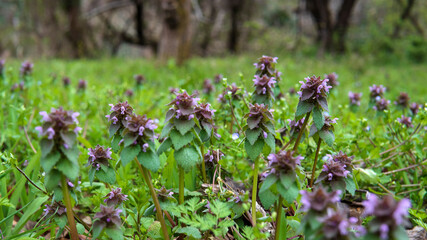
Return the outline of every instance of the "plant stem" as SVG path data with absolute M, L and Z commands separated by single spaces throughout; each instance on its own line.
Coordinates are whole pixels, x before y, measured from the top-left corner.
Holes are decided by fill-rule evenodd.
M 135 162 L 137 162 L 138 167 L 146 183 L 149 188 L 156 210 L 156 214 L 158 219 L 160 222 L 163 234 L 164 239 L 169 240 L 169 237 L 166 224 L 163 216 L 163 212 L 159 203 L 156 192 L 155 193 L 154 187 L 151 181 L 151 176 L 148 170 L 140 164 L 137 158 L 135 158 Z
M 202 171 L 203 181 L 204 183 L 208 183 L 207 181 L 206 170 L 204 158 L 205 152 L 205 146 L 203 143 L 201 146 L 202 162 Z
M 73 209 L 72 211 L 73 206 L 72 206 L 70 194 L 68 190 L 68 185 L 65 176 L 62 176 L 62 180 L 63 200 L 66 207 L 66 214 L 68 219 L 68 223 L 70 228 L 70 232 L 71 238 L 73 240 L 79 240 L 78 234 L 75 221 L 74 218 Z
M 281 195 L 279 195 L 279 198 L 277 207 L 276 212 L 277 212 L 276 223 L 275 240 L 279 240 L 280 238 L 281 223 L 282 207 L 282 203 L 283 199 Z
M 307 113 L 305 117 L 303 125 L 299 133 L 294 145 L 293 150 L 296 154 L 298 146 L 300 142 L 302 135 L 305 130 L 306 127 L 308 123 L 311 112 L 311 111 Z
M 253 183 L 252 190 L 252 219 L 253 225 L 255 228 L 256 224 L 256 218 L 257 220 L 256 213 L 256 209 L 257 191 L 258 178 L 259 166 L 259 157 L 255 158 L 254 169 Z
M 184 185 L 185 175 L 184 170 L 183 168 L 178 166 L 179 172 L 179 203 L 181 206 L 184 202 L 184 189 L 185 183 Z
M 319 140 L 318 140 L 316 152 L 313 166 L 312 170 L 312 174 L 310 182 L 310 189 L 313 185 L 314 180 L 315 176 L 315 173 L 318 157 L 320 149 L 322 139 L 319 136 Z

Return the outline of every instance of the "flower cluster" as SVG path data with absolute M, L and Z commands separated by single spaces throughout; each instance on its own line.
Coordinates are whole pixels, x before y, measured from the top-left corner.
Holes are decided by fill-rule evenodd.
M 213 85 L 211 80 L 209 79 L 205 79 L 203 83 L 203 93 L 209 95 L 213 92 L 214 92 L 215 89 Z
M 261 76 L 264 75 L 272 76 L 275 75 L 275 64 L 277 63 L 278 57 L 262 56 L 262 57 L 258 59 L 258 63 L 254 63 L 254 65 L 257 69 L 257 74 Z
M 333 161 L 338 162 L 344 165 L 345 165 L 345 169 L 351 171 L 353 168 L 352 160 L 354 159 L 354 156 L 349 157 L 344 153 L 341 150 L 338 154 L 332 155 L 328 154 L 327 157 Z
M 23 91 L 24 89 L 24 83 L 22 80 L 19 84 L 17 83 L 13 84 L 11 88 L 11 92 L 13 92 L 17 89 L 19 88 L 19 90 Z
M 84 91 L 87 87 L 87 81 L 83 79 L 80 79 L 78 83 L 77 90 L 80 91 Z
M 333 87 L 334 87 L 339 85 L 339 81 L 337 81 L 338 77 L 338 76 L 339 75 L 334 72 L 327 74 L 324 75 L 325 79 L 326 79 L 330 80 L 328 81 L 328 85 L 332 86 Z
M 158 195 L 160 201 L 167 201 L 169 199 L 173 198 L 174 191 L 173 193 L 172 189 L 166 189 L 163 185 L 161 189 L 156 189 L 156 191 Z
M 410 98 L 408 94 L 404 92 L 401 92 L 400 94 L 394 103 L 396 105 L 403 108 L 407 108 L 409 105 Z
M 107 120 L 113 124 L 111 125 L 115 125 L 119 127 L 119 128 L 124 127 L 126 117 L 132 114 L 133 112 L 133 108 L 129 105 L 127 101 L 125 102 L 120 102 L 116 105 L 110 104 L 109 105 L 111 108 L 111 114 L 104 116 L 109 119 Z
M 364 201 L 363 204 L 365 208 L 364 215 L 367 216 L 371 215 L 374 217 L 368 225 L 368 231 L 381 237 L 381 239 L 389 239 L 389 236 L 393 236 L 393 232 L 399 227 L 406 222 L 406 217 L 408 214 L 408 210 L 411 205 L 410 201 L 407 199 L 403 199 L 398 202 L 390 195 L 386 196 L 382 199 L 379 199 L 376 195 L 370 194 L 368 196 L 368 200 Z
M 123 211 L 120 209 L 116 209 L 114 205 L 109 206 L 101 205 L 100 206 L 100 211 L 95 214 L 94 217 L 95 221 L 94 224 L 94 228 L 99 228 L 97 227 L 104 228 L 119 228 L 121 223 L 120 214 Z
M 348 218 L 346 213 L 342 211 L 336 211 L 328 207 L 327 211 L 327 215 L 319 219 L 323 225 L 322 230 L 323 235 L 327 239 L 346 239 L 345 236 L 349 236 L 350 230 L 355 229 L 359 230 L 359 232 L 363 232 L 363 227 L 355 225 L 358 221 L 358 219 L 354 217 Z
M 296 137 L 299 133 L 301 130 L 305 120 L 305 117 L 303 117 L 303 118 L 297 121 L 296 121 L 289 119 L 287 120 L 290 127 L 290 132 L 289 132 L 291 137 L 295 136 Z
M 62 78 L 62 80 L 64 87 L 68 87 L 69 86 L 71 82 L 70 78 L 65 76 L 65 77 Z
M 403 125 L 404 125 L 408 128 L 412 128 L 413 126 L 411 117 L 406 117 L 403 115 L 402 114 L 401 118 L 397 118 L 397 121 Z
M 50 205 L 46 204 L 45 207 L 44 211 L 43 209 L 44 215 L 45 216 L 50 216 L 54 214 L 58 215 L 59 216 L 64 215 L 62 214 L 66 213 L 66 207 L 65 207 L 61 205 L 57 202 L 55 202 Z
M 130 98 L 131 97 L 135 94 L 134 93 L 132 89 L 127 89 L 124 94 L 128 97 Z
M 347 166 L 341 162 L 337 161 L 334 161 L 333 159 L 329 159 L 324 163 L 323 168 L 321 173 L 319 176 L 317 181 L 321 181 L 327 178 L 328 181 L 339 180 L 343 178 L 346 178 L 347 176 L 350 172 L 349 170 L 346 170 Z
M 321 77 L 311 76 L 313 77 L 309 77 L 305 78 L 306 82 L 300 81 L 301 85 L 300 91 L 298 92 L 301 101 L 305 101 L 310 99 L 312 100 L 316 100 L 321 97 L 326 97 L 329 92 L 329 89 L 333 87 L 329 85 L 328 84 L 329 79 L 321 79 Z
M 196 118 L 200 121 L 201 124 L 210 124 L 212 127 L 213 123 L 213 119 L 214 113 L 216 110 L 212 109 L 210 109 L 211 105 L 208 103 L 201 103 L 195 107 L 195 114 Z
M 208 150 L 206 154 L 204 156 L 204 160 L 208 167 L 214 167 L 216 163 L 217 164 L 218 164 L 220 160 L 224 155 L 224 154 L 222 151 L 218 150 Z
M 154 129 L 156 129 L 158 125 L 155 125 L 154 121 L 150 119 L 145 115 L 137 115 L 133 114 L 126 117 L 125 125 L 125 129 L 122 135 L 126 138 L 131 139 L 135 142 L 134 143 L 138 142 L 138 140 L 142 140 L 141 141 L 144 153 L 148 147 L 148 145 L 145 140 L 149 139 L 153 140 L 155 136 L 154 133 Z
M 362 93 L 354 93 L 350 91 L 348 94 L 348 96 L 350 101 L 350 105 L 356 106 L 360 106 L 361 102 Z
M 410 106 L 410 110 L 413 115 L 416 115 L 421 107 L 422 107 L 421 105 L 415 102 L 413 102 Z
M 52 107 L 50 115 L 46 111 L 39 112 L 42 117 L 43 125 L 35 128 L 42 136 L 47 136 L 47 140 L 53 140 L 58 143 L 59 140 L 65 148 L 69 148 L 69 137 L 66 135 L 73 132 L 76 134 L 82 129 L 76 126 L 78 123 L 77 117 L 79 116 L 79 112 L 66 111 L 61 107 L 57 109 L 53 108 Z
M 390 103 L 390 100 L 387 100 L 383 98 L 382 98 L 377 101 L 376 102 L 375 106 L 373 106 L 373 108 L 374 110 L 382 112 L 382 111 L 387 110 Z
M 223 79 L 223 75 L 221 74 L 216 74 L 214 78 L 214 82 L 215 84 L 219 84 L 222 80 Z
M 20 72 L 21 76 L 26 76 L 31 75 L 31 74 L 33 70 L 34 64 L 28 61 L 24 61 L 21 65 Z
M 338 119 L 339 118 L 334 118 L 332 119 L 331 117 L 327 116 L 325 116 L 324 127 L 323 125 L 322 130 L 333 130 L 333 124 L 336 124 Z
M 135 75 L 133 77 L 137 86 L 139 86 L 143 84 L 146 80 L 144 76 L 139 74 Z
M 109 206 L 116 205 L 118 205 L 127 200 L 128 200 L 127 195 L 121 193 L 122 189 L 120 188 L 115 188 L 117 189 L 113 189 L 103 198 L 107 198 L 103 201 Z
M 184 91 L 183 93 L 176 93 L 176 98 L 168 105 L 173 105 L 174 109 L 174 114 L 176 119 L 187 120 L 194 118 L 195 108 L 197 104 L 197 103 L 200 99 L 188 94 L 188 93 Z
M 88 153 L 89 157 L 88 161 L 88 165 L 90 165 L 97 170 L 98 170 L 102 167 L 100 166 L 103 165 L 108 166 L 109 164 L 108 160 L 111 159 L 111 153 L 112 155 L 111 148 L 105 148 L 99 145 L 98 145 L 94 148 L 89 148 L 89 152 Z
M 300 192 L 302 196 L 301 200 L 301 204 L 302 204 L 301 210 L 305 212 L 311 211 L 318 212 L 325 212 L 328 207 L 332 206 L 340 200 L 339 196 L 342 192 L 339 190 L 328 193 L 324 188 L 320 187 L 318 187 L 312 192 L 308 192 L 304 190 Z
M 263 104 L 253 104 L 255 105 L 250 105 L 250 112 L 245 115 L 245 118 L 247 118 L 247 122 L 249 129 L 259 128 L 261 123 L 271 121 L 273 121 L 273 116 L 271 110 L 268 110 L 267 106 Z
M 255 90 L 255 94 L 260 95 L 268 95 L 273 98 L 274 98 L 273 87 L 274 89 L 275 85 L 276 82 L 274 77 L 270 77 L 266 75 L 261 75 L 263 76 L 254 75 L 255 79 L 253 79 Z
M 270 170 L 269 174 L 273 174 L 280 175 L 281 173 L 285 173 L 294 172 L 297 166 L 298 165 L 299 165 L 301 160 L 304 159 L 302 156 L 292 156 L 294 155 L 294 151 L 280 151 L 276 154 L 271 154 L 266 158 L 269 160 L 268 165 L 269 170 Z
M 375 100 L 379 97 L 380 98 L 382 98 L 386 90 L 386 88 L 382 85 L 377 86 L 377 85 L 373 84 L 375 85 L 373 85 L 369 87 L 370 93 L 370 98 L 371 100 Z
M 238 100 L 242 98 L 242 94 L 239 92 L 240 88 L 239 89 L 235 83 L 233 83 L 225 89 L 223 93 L 219 94 L 217 100 L 221 103 L 226 103 L 226 96 L 229 92 L 231 95 L 231 99 L 234 100 Z
M 4 59 L 0 59 L 0 77 L 3 73 L 3 72 L 5 64 L 6 61 Z

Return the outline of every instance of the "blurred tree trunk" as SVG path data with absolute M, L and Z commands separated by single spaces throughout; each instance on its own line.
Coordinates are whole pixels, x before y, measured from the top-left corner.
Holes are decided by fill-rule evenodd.
M 162 31 L 159 43 L 158 57 L 161 61 L 165 61 L 170 58 L 174 58 L 177 60 L 177 64 L 180 65 L 190 56 L 191 32 L 190 24 L 191 12 L 191 4 L 190 0 L 162 0 L 161 5 L 163 16 Z
M 418 23 L 417 19 L 412 15 L 412 10 L 415 4 L 415 0 L 408 0 L 406 6 L 405 5 L 402 1 L 403 0 L 397 0 L 398 3 L 403 9 L 399 20 L 394 27 L 393 38 L 395 38 L 399 37 L 399 35 L 401 28 L 402 25 L 408 18 L 418 33 L 422 36 L 424 35 L 424 31 L 423 30 Z
M 137 35 L 138 43 L 141 45 L 145 45 L 146 41 L 144 33 L 144 9 L 143 0 L 133 0 L 133 1 L 135 8 L 135 28 Z
M 306 5 L 307 9 L 311 14 L 317 29 L 317 39 L 316 41 L 320 44 L 319 55 L 323 55 L 325 51 L 331 52 L 332 51 L 342 52 L 345 51 L 345 37 L 348 29 L 351 16 L 353 10 L 357 0 L 342 0 L 341 4 L 334 22 L 333 23 L 331 11 L 329 9 L 329 0 L 307 0 Z
M 240 13 L 243 8 L 244 0 L 229 0 L 228 3 L 229 4 L 230 16 L 231 25 L 229 33 L 228 42 L 228 49 L 231 53 L 235 53 L 237 52 L 240 33 L 239 28 L 240 28 L 239 17 Z
M 208 0 L 209 13 L 206 19 L 206 21 L 203 25 L 202 28 L 204 31 L 204 35 L 201 42 L 200 46 L 202 53 L 203 56 L 207 56 L 213 33 L 215 22 L 217 18 L 219 9 L 217 0 L 210 0 L 209 2 Z

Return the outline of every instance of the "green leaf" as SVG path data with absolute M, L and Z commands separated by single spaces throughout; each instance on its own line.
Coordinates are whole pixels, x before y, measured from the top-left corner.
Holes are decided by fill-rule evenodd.
M 174 125 L 171 123 L 167 123 L 163 128 L 161 133 L 160 138 L 164 138 L 168 136 L 169 132 L 170 132 Z
M 260 154 L 261 153 L 264 146 L 264 140 L 260 138 L 253 144 L 252 146 L 248 140 L 245 141 L 245 148 L 246 152 L 248 155 L 250 159 L 255 160 Z
M 272 185 L 276 183 L 278 179 L 276 175 L 274 174 L 270 174 L 270 176 L 269 174 L 262 183 L 262 184 L 259 190 L 259 194 L 260 194 L 269 189 Z
M 85 233 L 85 228 L 82 224 L 78 223 L 76 223 L 76 227 L 79 234 L 82 235 Z M 66 219 L 66 216 L 65 217 Z
M 116 177 L 114 169 L 110 167 L 104 165 L 100 165 L 103 166 L 103 167 L 95 172 L 95 176 L 101 181 L 110 184 L 114 184 L 116 181 Z
M 61 159 L 57 165 L 56 165 L 58 170 L 62 172 L 66 177 L 72 181 L 74 181 L 79 175 L 79 165 L 73 163 L 67 159 Z
M 186 134 L 186 133 L 194 127 L 195 123 L 196 122 L 192 119 L 188 120 L 175 119 L 174 122 L 174 124 L 176 128 L 181 134 L 182 135 Z
M 280 179 L 282 186 L 284 186 L 287 190 L 290 186 L 295 185 L 295 181 L 296 177 L 295 173 L 291 173 L 293 172 L 286 174 L 282 174 L 280 175 Z
M 275 130 L 274 126 L 272 122 L 268 121 L 269 122 L 263 122 L 262 124 L 268 131 L 269 132 L 274 135 L 275 134 Z
M 1 198 L 0 199 L 0 207 L 3 206 L 11 208 L 15 208 L 13 209 L 17 208 L 12 204 L 10 203 L 8 198 L 6 196 Z
M 153 172 L 157 172 L 160 167 L 160 161 L 158 156 L 155 152 L 151 150 L 147 150 L 146 152 L 140 151 L 137 158 L 138 158 L 138 160 L 144 167 Z
M 197 163 L 201 160 L 199 154 L 196 149 L 192 146 L 189 146 L 185 147 L 175 151 L 174 154 L 175 159 L 178 165 L 184 169 L 185 171 L 189 171 L 192 168 L 197 165 Z
M 92 239 L 97 239 L 100 235 L 102 233 L 103 227 L 99 224 L 93 224 L 92 231 Z M 99 221 L 98 219 L 97 221 Z
M 92 167 L 90 167 L 88 176 L 90 184 L 92 185 L 95 175 L 96 171 L 96 168 Z
M 313 120 L 315 125 L 318 130 L 321 130 L 323 128 L 324 124 L 324 119 L 325 121 L 323 114 L 321 110 L 318 106 L 315 106 L 312 113 L 313 113 Z
M 109 238 L 113 239 L 114 240 L 122 240 L 124 239 L 123 234 L 120 228 L 114 227 L 112 228 L 105 228 L 105 232 Z
M 231 209 L 229 203 L 223 202 L 219 200 L 215 199 L 214 201 L 210 202 L 210 208 L 212 212 L 213 213 L 219 218 L 224 218 L 230 215 L 231 213 Z
M 164 152 L 168 150 L 172 145 L 172 141 L 168 138 L 164 140 L 159 147 L 157 151 L 157 154 L 160 155 Z
M 123 144 L 124 142 L 124 147 L 128 147 L 128 146 L 133 144 L 137 139 L 138 138 L 138 134 L 129 132 L 124 136 L 123 140 L 124 138 Z
M 397 226 L 397 227 L 393 232 L 394 239 L 404 240 L 408 240 L 409 238 L 407 233 L 403 227 L 401 226 Z
M 261 203 L 265 209 L 269 209 L 278 199 L 278 195 L 273 193 L 271 190 L 267 189 L 258 195 L 260 199 Z
M 178 150 L 189 143 L 193 140 L 193 134 L 192 132 L 188 132 L 182 136 L 179 131 L 173 130 L 170 132 L 170 139 L 171 139 L 174 146 L 175 150 Z
M 351 175 L 348 175 L 346 179 L 345 177 L 344 180 L 346 184 L 346 190 L 353 196 L 354 196 L 356 189 L 356 185 Z
M 365 183 L 372 184 L 378 184 L 380 181 L 380 179 L 378 175 L 371 169 L 355 168 L 353 171 L 353 173 L 357 179 Z
M 80 153 L 77 146 L 71 146 L 67 149 L 61 146 L 60 148 L 62 152 L 66 157 L 66 158 L 74 164 L 78 165 L 78 158 Z
M 68 131 L 66 132 L 60 131 L 60 135 L 63 141 L 70 147 L 74 146 L 75 145 L 77 134 L 72 131 Z
M 119 124 L 111 124 L 109 127 L 109 135 L 110 137 L 114 136 L 119 129 L 121 125 Z
M 61 215 L 63 216 L 56 216 L 54 217 L 55 219 L 56 224 L 60 227 L 59 228 L 63 229 L 66 225 L 68 221 L 67 218 L 66 214 Z
M 319 137 L 331 147 L 333 146 L 333 143 L 335 138 L 333 132 L 330 130 L 322 130 L 317 133 L 319 133 Z
M 306 101 L 299 101 L 295 115 L 296 121 L 302 118 L 304 114 L 308 113 L 309 112 L 313 109 L 314 105 L 313 104 Z M 308 120 L 307 118 L 306 120 Z
M 112 149 L 116 154 L 120 149 L 120 148 L 119 144 L 122 138 L 119 134 L 115 134 L 113 138 L 112 137 L 111 145 Z
M 52 152 L 46 156 L 47 157 L 42 158 L 40 162 L 43 168 L 46 173 L 49 173 L 52 169 L 58 162 L 61 156 L 61 155 L 59 152 L 55 151 L 56 152 Z
M 49 191 L 53 190 L 54 188 L 58 186 L 59 182 L 60 184 L 62 174 L 57 170 L 52 170 L 51 172 L 47 173 L 46 173 L 44 181 L 46 189 Z
M 197 239 L 201 239 L 202 237 L 200 232 L 197 228 L 189 226 L 189 227 L 180 228 L 175 232 L 178 233 L 184 234 L 190 237 L 196 238 Z
M 274 152 L 275 150 L 275 138 L 272 134 L 268 133 L 267 136 L 266 140 L 265 138 L 264 140 L 266 144 L 270 147 L 270 152 Z
M 283 192 L 281 192 L 282 197 L 285 199 L 288 204 L 292 204 L 293 202 L 297 197 L 299 193 L 299 190 L 296 184 L 291 184 L 293 185 L 288 186 L 287 190 Z M 284 187 L 282 184 L 278 184 L 278 185 L 282 185 Z
M 141 150 L 141 147 L 138 145 L 130 145 L 132 146 L 125 147 L 121 152 L 120 157 L 120 161 L 121 161 L 123 166 L 125 166 L 130 162 L 138 155 Z
M 176 111 L 175 109 L 171 108 L 171 110 L 170 108 L 166 114 L 165 120 L 165 124 L 167 122 L 175 115 Z
M 40 146 L 42 154 L 42 158 L 43 158 L 50 153 L 53 147 L 54 143 L 54 141 L 53 140 L 43 139 L 40 142 Z
M 259 137 L 262 131 L 262 129 L 260 128 L 256 128 L 252 129 L 247 129 L 245 133 L 246 138 L 252 146 L 255 142 Z
M 12 235 L 18 234 L 22 228 L 23 228 L 30 218 L 31 217 L 39 210 L 48 199 L 50 197 L 46 196 L 42 196 L 44 197 L 39 197 L 35 199 L 32 202 L 26 209 L 24 213 L 20 218 L 12 232 L 11 236 Z
M 317 101 L 320 105 L 325 111 L 329 112 L 327 100 L 325 97 L 319 97 L 317 100 Z

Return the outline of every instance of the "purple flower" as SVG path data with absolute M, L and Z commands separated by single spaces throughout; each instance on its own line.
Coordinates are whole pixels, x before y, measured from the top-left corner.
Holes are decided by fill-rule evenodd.
M 215 167 L 215 165 L 219 163 L 220 159 L 224 156 L 224 153 L 222 151 L 218 150 L 211 150 L 213 149 L 207 151 L 207 152 L 204 156 L 204 160 L 207 165 L 207 167 Z
M 370 93 L 370 98 L 372 99 L 376 99 L 378 97 L 382 98 L 386 90 L 386 88 L 382 85 L 380 85 L 378 86 L 374 84 L 373 86 L 369 87 Z
M 409 106 L 409 102 L 410 98 L 408 94 L 404 92 L 401 92 L 396 101 L 394 101 L 394 104 L 399 106 L 403 108 L 407 108 Z
M 364 216 L 372 215 L 374 217 L 369 224 L 369 231 L 375 234 L 377 234 L 383 239 L 388 239 L 390 232 L 392 232 L 398 227 L 406 222 L 406 218 L 408 215 L 408 210 L 411 206 L 411 202 L 407 199 L 403 199 L 398 202 L 390 195 L 385 196 L 383 199 L 379 199 L 376 195 L 372 194 L 367 195 L 367 200 L 363 202 L 364 208 L 365 206 Z
M 146 80 L 144 76 L 139 74 L 135 75 L 133 77 L 136 83 L 137 86 L 138 84 L 138 86 L 143 84 Z
M 382 111 L 387 110 L 390 103 L 390 101 L 383 98 L 376 101 L 376 105 L 372 108 L 377 111 Z
M 265 74 L 269 76 L 273 76 L 275 73 L 275 64 L 277 63 L 278 57 L 272 57 L 263 55 L 261 58 L 259 58 L 257 63 L 254 63 L 254 65 L 257 69 L 257 74 L 259 75 L 263 75 Z
M 0 62 L 0 75 L 4 74 L 3 73 L 4 68 L 5 64 L 5 60 L 3 59 L 1 59 Z
M 327 178 L 328 181 L 337 180 L 341 179 L 342 178 L 347 178 L 347 175 L 351 172 L 347 170 L 346 169 L 346 165 L 341 162 L 332 160 L 333 159 L 329 159 L 324 163 L 323 168 L 321 173 L 319 176 L 317 181 L 321 181 Z
M 125 131 L 123 133 L 124 135 L 129 134 L 134 138 L 137 139 L 146 139 L 142 142 L 146 142 L 144 141 L 148 139 L 154 140 L 154 131 L 157 127 L 152 119 L 148 119 L 146 115 L 131 115 L 126 117 L 125 127 L 126 127 Z
M 242 98 L 242 94 L 240 90 L 235 83 L 232 83 L 231 85 L 226 88 L 223 92 L 224 93 L 219 94 L 217 100 L 221 103 L 226 103 L 226 94 L 227 96 L 229 92 L 231 95 L 231 99 L 234 100 L 238 100 Z
M 77 90 L 82 91 L 84 91 L 87 87 L 87 81 L 83 79 L 80 79 L 78 83 Z
M 167 189 L 163 186 L 162 185 L 161 189 L 156 189 L 157 195 L 158 193 L 159 200 L 163 202 L 168 200 L 169 199 L 173 198 L 174 191 L 173 193 L 172 189 Z
M 343 165 L 345 165 L 345 169 L 347 170 L 351 170 L 353 167 L 352 161 L 354 158 L 354 156 L 349 157 L 341 151 L 339 153 L 334 155 L 329 155 L 328 153 L 327 157 L 333 161 L 341 163 Z
M 89 157 L 88 161 L 88 165 L 90 165 L 96 169 L 97 170 L 99 170 L 101 166 L 99 165 L 101 164 L 107 166 L 109 165 L 109 161 L 111 158 L 111 153 L 112 155 L 111 148 L 105 148 L 102 146 L 98 145 L 94 148 L 89 148 L 89 152 L 88 153 Z
M 134 93 L 132 89 L 128 89 L 125 91 L 125 95 L 130 98 L 131 97 L 135 94 Z
M 31 74 L 33 70 L 34 64 L 28 61 L 24 61 L 21 65 L 20 72 L 21 76 L 26 76 L 31 75 Z
M 297 121 L 296 121 L 289 119 L 287 120 L 290 128 L 290 132 L 289 132 L 291 137 L 296 137 L 299 133 L 301 130 L 305 120 L 305 117 L 303 117 L 303 118 Z
M 339 84 L 338 80 L 337 82 L 338 76 L 339 75 L 334 72 L 327 74 L 324 75 L 325 79 L 326 79 L 330 80 L 328 81 L 328 85 L 332 86 L 333 87 L 338 86 Z
M 69 86 L 71 82 L 70 78 L 65 76 L 65 77 L 62 78 L 62 80 L 64 87 L 68 87 Z
M 105 116 L 108 118 L 108 121 L 112 122 L 113 125 L 118 124 L 116 123 L 120 124 L 120 127 L 123 127 L 125 122 L 126 117 L 132 114 L 133 112 L 133 108 L 129 105 L 127 101 L 125 102 L 120 102 L 115 105 L 111 104 L 109 104 L 111 108 L 111 113 L 108 115 Z
M 328 207 L 326 216 L 319 219 L 323 225 L 322 232 L 324 236 L 328 239 L 346 239 L 343 237 L 349 235 L 349 230 L 354 228 L 356 223 L 357 223 L 357 219 L 353 217 L 347 218 L 347 213 L 340 211 L 336 211 Z
M 194 95 L 190 95 L 186 92 L 185 91 L 182 93 L 176 93 L 176 97 L 172 102 L 168 104 L 173 106 L 175 110 L 175 118 L 185 120 L 190 120 L 189 116 L 195 113 L 195 108 L 197 104 L 197 102 L 201 99 L 197 98 L 194 98 Z
M 354 93 L 350 91 L 348 94 L 348 95 L 350 102 L 351 105 L 355 105 L 360 106 L 360 101 L 363 94 L 361 93 Z
M 107 198 L 104 201 L 108 206 L 121 204 L 123 202 L 127 200 L 128 200 L 127 195 L 125 195 L 121 193 L 122 189 L 120 188 L 115 188 L 117 189 L 113 189 L 103 198 Z
M 411 117 L 406 117 L 403 115 L 402 114 L 401 118 L 397 118 L 397 121 L 403 125 L 404 125 L 408 128 L 412 128 L 413 126 L 411 119 Z
M 94 216 L 95 222 L 94 221 L 94 226 L 103 228 L 108 227 L 106 228 L 120 227 L 121 221 L 120 217 L 120 213 L 123 211 L 119 209 L 116 209 L 114 205 L 107 206 L 101 205 L 100 207 L 100 211 L 95 214 Z
M 262 123 L 273 121 L 273 117 L 272 112 L 268 110 L 267 106 L 263 104 L 259 104 L 255 103 L 254 105 L 250 105 L 250 112 L 243 117 L 247 118 L 247 124 L 249 128 L 250 129 L 259 128 Z
M 301 160 L 304 159 L 302 156 L 292 156 L 294 155 L 294 151 L 280 151 L 276 154 L 271 154 L 266 158 L 269 160 L 268 165 L 268 169 L 270 170 L 270 174 L 273 173 L 277 175 L 279 175 L 282 173 L 287 173 L 295 171 L 296 167 L 300 164 Z
M 266 75 L 262 75 L 262 77 L 255 75 L 255 79 L 253 79 L 255 89 L 255 93 L 253 94 L 262 95 L 269 95 L 270 97 L 274 97 L 273 89 L 275 86 L 275 84 L 276 82 L 274 77 L 270 77 Z
M 414 102 L 410 105 L 410 110 L 414 116 L 415 115 L 416 115 L 421 107 L 422 107 L 421 105 Z
M 301 85 L 300 91 L 298 93 L 300 97 L 300 101 L 305 101 L 311 99 L 315 100 L 321 97 L 326 97 L 329 92 L 329 89 L 333 87 L 329 85 L 328 84 L 329 79 L 321 79 L 321 77 L 311 76 L 313 77 L 309 77 L 305 78 L 306 82 L 300 81 Z
M 79 127 L 75 127 L 78 122 L 77 117 L 80 113 L 69 111 L 64 111 L 61 106 L 59 109 L 52 108 L 50 113 L 43 111 L 39 113 L 42 117 L 43 125 L 35 128 L 36 132 L 37 130 L 41 136 L 47 136 L 47 139 L 57 141 L 61 140 L 66 143 L 70 138 L 63 137 L 62 133 L 74 132 L 76 135 L 75 129 Z
M 212 86 L 212 81 L 209 79 L 205 79 L 203 83 L 203 93 L 208 94 L 208 95 L 212 93 L 215 89 L 213 85 Z
M 316 188 L 313 192 L 308 192 L 304 190 L 300 192 L 302 196 L 301 200 L 301 204 L 302 204 L 301 210 L 305 212 L 311 211 L 320 212 L 325 212 L 328 206 L 330 206 L 334 204 L 340 200 L 339 194 L 340 196 L 341 192 L 340 190 L 339 190 L 328 193 L 326 190 L 321 187 Z
M 223 79 L 223 75 L 221 74 L 216 74 L 214 78 L 214 82 L 215 84 L 219 84 L 222 80 Z
M 58 202 L 54 202 L 50 205 L 46 204 L 45 207 L 44 211 L 44 215 L 45 217 L 48 216 L 55 214 L 59 216 L 64 215 L 62 214 L 66 213 L 66 208 L 59 203 Z
M 232 135 L 232 139 L 235 140 L 236 140 L 240 137 L 239 133 L 233 133 Z

